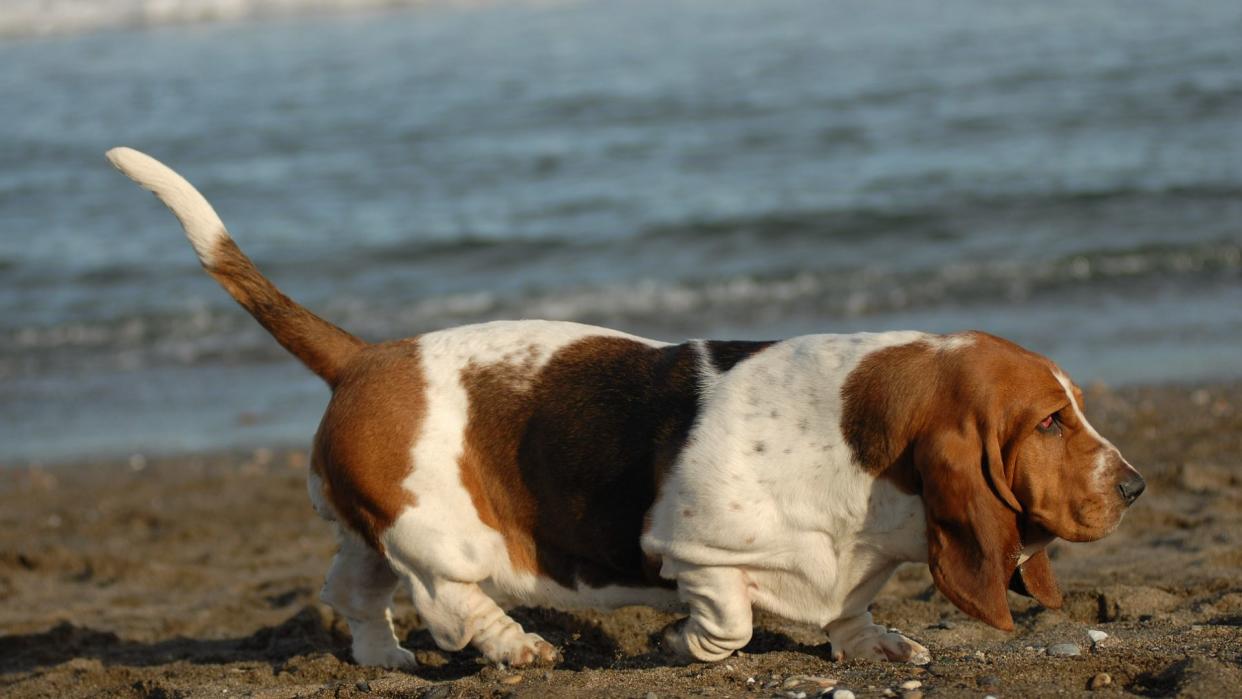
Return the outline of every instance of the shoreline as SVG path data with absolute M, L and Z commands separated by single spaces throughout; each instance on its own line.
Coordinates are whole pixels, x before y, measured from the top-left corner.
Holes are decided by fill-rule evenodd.
M 245 443 L 216 449 L 121 450 L 95 455 L 84 454 L 44 459 L 22 457 L 6 458 L 0 455 L 0 477 L 7 472 L 37 469 L 55 471 L 88 468 L 128 468 L 141 471 L 149 464 L 188 460 L 265 460 L 277 454 L 306 453 L 310 448 L 318 420 L 316 415 L 315 422 L 307 422 L 304 439 L 298 440 L 264 440 L 258 437 Z M 1138 396 L 1152 394 L 1170 394 L 1185 393 L 1188 397 L 1204 391 L 1217 391 L 1231 395 L 1242 395 L 1242 376 L 1227 376 L 1213 379 L 1194 378 L 1128 382 L 1115 385 L 1100 381 L 1094 381 L 1082 386 L 1088 398 L 1104 396 Z M 237 420 L 240 424 L 255 419 L 252 412 L 238 409 Z M 327 405 L 328 393 L 322 402 Z
M 522 609 L 514 617 L 564 650 L 566 661 L 553 670 L 510 671 L 479 665 L 476 652 L 439 652 L 425 631 L 410 629 L 409 601 L 398 592 L 397 633 L 424 665 L 415 675 L 350 664 L 345 623 L 316 598 L 336 545 L 329 526 L 313 515 L 305 494 L 306 449 L 266 448 L 199 454 L 89 459 L 0 469 L 0 676 L 5 696 L 204 696 L 242 693 L 262 697 L 323 696 L 545 696 L 695 696 L 780 696 L 790 675 L 827 676 L 864 698 L 915 680 L 929 696 L 1088 694 L 1087 684 L 1107 672 L 1111 690 L 1148 695 L 1224 695 L 1242 683 L 1242 380 L 1086 388 L 1088 413 L 1094 423 L 1146 477 L 1150 486 L 1114 535 L 1093 544 L 1054 543 L 1051 553 L 1067 604 L 1056 612 L 1011 594 L 1017 632 L 1007 635 L 968 618 L 932 589 L 926 566 L 906 565 L 890 581 L 872 606 L 876 621 L 900 628 L 930 648 L 934 659 L 927 668 L 829 660 L 821 633 L 760 614 L 753 642 L 740 655 L 714 665 L 671 666 L 659 653 L 653 638 L 673 616 L 642 608 L 576 613 Z M 1050 657 L 1046 649 L 1061 642 L 1079 646 L 1077 657 Z M 1093 645 L 1086 630 L 1103 630 L 1110 637 Z

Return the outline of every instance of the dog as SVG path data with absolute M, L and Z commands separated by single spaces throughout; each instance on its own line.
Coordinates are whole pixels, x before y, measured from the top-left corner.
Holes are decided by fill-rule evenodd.
M 117 147 L 106 154 L 115 167 L 158 197 L 179 219 L 205 270 L 286 349 L 326 382 L 333 394 L 314 438 L 307 490 L 317 513 L 338 526 L 341 544 L 325 580 L 321 598 L 348 620 L 356 663 L 414 670 L 418 663 L 394 635 L 389 606 L 398 581 L 408 582 L 416 611 L 440 648 L 456 651 L 471 643 L 490 662 L 516 667 L 557 662 L 559 651 L 507 615 L 513 605 L 608 609 L 633 603 L 689 612 L 663 634 L 665 650 L 687 661 L 719 661 L 749 643 L 755 607 L 826 630 L 834 656 L 927 664 L 929 650 L 896 631 L 874 623 L 868 605 L 900 563 L 928 562 L 936 587 L 961 610 L 999 629 L 1014 629 L 1006 595 L 1010 588 L 1055 609 L 1063 601 L 1045 548 L 1051 540 L 1092 541 L 1111 533 L 1146 485 L 1140 475 L 1086 419 L 1080 389 L 1053 361 L 986 332 L 813 335 L 772 342 L 696 340 L 673 344 L 582 324 L 533 320 L 485 322 L 372 345 L 335 326 L 283 295 L 239 249 L 206 199 L 177 173 L 139 151 Z

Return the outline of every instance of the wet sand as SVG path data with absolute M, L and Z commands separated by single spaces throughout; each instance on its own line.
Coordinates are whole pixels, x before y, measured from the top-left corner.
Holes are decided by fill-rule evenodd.
M 1068 602 L 1056 612 L 1011 594 L 1018 631 L 1007 635 L 968 618 L 933 589 L 926 566 L 904 566 L 875 601 L 874 616 L 928 645 L 935 659 L 928 667 L 831 661 L 820 632 L 763 616 L 746 651 L 719 664 L 669 665 L 653 640 L 672 616 L 640 608 L 593 614 L 518 609 L 514 617 L 562 648 L 566 659 L 557 669 L 514 672 L 482 665 L 476 652 L 441 653 L 425 631 L 411 629 L 409 600 L 399 597 L 398 632 L 424 665 L 415 675 L 352 665 L 345 623 L 316 598 L 335 545 L 331 529 L 313 514 L 305 497 L 305 451 L 270 451 L 1 469 L 0 488 L 0 695 L 13 697 L 134 696 L 138 697 L 573 696 L 781 696 L 813 688 L 787 679 L 793 674 L 826 677 L 860 697 L 923 692 L 926 696 L 1165 695 L 1219 697 L 1242 692 L 1242 382 L 1216 384 L 1088 389 L 1088 411 L 1096 424 L 1148 478 L 1149 488 L 1113 536 L 1092 544 L 1055 543 L 1051 554 Z M 1079 657 L 1050 657 L 1045 649 L 1060 642 L 1079 645 Z M 1112 681 L 1092 692 L 1087 687 L 1102 672 Z M 1093 646 L 1086 630 L 1104 631 L 1110 637 Z M 912 679 L 922 687 L 901 690 Z

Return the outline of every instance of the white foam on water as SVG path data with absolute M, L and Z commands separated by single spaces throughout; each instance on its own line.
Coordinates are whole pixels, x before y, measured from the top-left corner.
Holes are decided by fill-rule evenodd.
M 315 14 L 355 12 L 427 5 L 486 5 L 485 0 L 7 0 L 0 3 L 0 37 L 66 35 L 102 30 L 219 21 L 239 21 Z

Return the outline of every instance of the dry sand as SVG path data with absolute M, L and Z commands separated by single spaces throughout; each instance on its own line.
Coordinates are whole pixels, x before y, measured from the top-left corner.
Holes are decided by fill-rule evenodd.
M 447 696 L 775 696 L 791 674 L 830 677 L 860 697 L 879 696 L 915 679 L 926 696 L 1173 695 L 1216 697 L 1242 694 L 1242 383 L 1215 385 L 1090 390 L 1087 402 L 1096 423 L 1148 477 L 1149 489 L 1111 538 L 1092 544 L 1055 544 L 1053 558 L 1068 600 L 1064 610 L 1053 612 L 1011 595 L 1019 631 L 1007 635 L 967 618 L 933 589 L 925 566 L 904 566 L 872 608 L 879 621 L 900 628 L 932 649 L 935 661 L 924 669 L 901 665 L 831 661 L 818 631 L 763 617 L 746 652 L 716 665 L 669 666 L 652 638 L 672 617 L 638 607 L 607 614 L 519 610 L 514 616 L 562 648 L 566 659 L 557 669 L 514 672 L 483 666 L 474 652 L 438 652 L 426 632 L 410 630 L 408 601 L 398 606 L 399 632 L 424 665 L 415 675 L 354 666 L 348 659 L 348 638 L 342 621 L 316 599 L 335 544 L 328 526 L 313 515 L 305 497 L 305 452 L 267 452 L 0 469 L 0 696 L 284 697 Z M 1078 657 L 1050 657 L 1044 650 L 1055 643 L 1076 643 L 1083 651 Z M 1093 693 L 1087 685 L 1100 672 L 1112 681 Z M 1093 647 L 1086 630 L 1104 630 L 1110 637 Z

